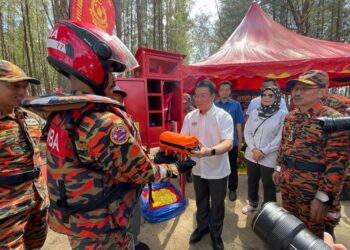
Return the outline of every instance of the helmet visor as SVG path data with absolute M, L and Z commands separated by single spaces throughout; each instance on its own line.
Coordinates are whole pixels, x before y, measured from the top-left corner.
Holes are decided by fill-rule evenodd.
M 110 60 L 125 64 L 126 68 L 125 71 L 129 71 L 134 69 L 138 67 L 139 65 L 137 61 L 133 55 L 130 51 L 122 42 L 117 36 L 113 35 L 114 36 L 110 36 L 108 40 L 106 40 L 107 43 L 110 47 L 112 51 L 112 55 L 110 59 L 108 60 Z

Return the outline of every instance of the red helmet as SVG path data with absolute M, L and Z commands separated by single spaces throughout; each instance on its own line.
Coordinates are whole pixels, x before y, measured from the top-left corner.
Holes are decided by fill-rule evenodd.
M 108 86 L 108 75 L 111 65 L 114 72 L 121 72 L 134 69 L 139 65 L 131 53 L 121 41 L 115 36 L 111 36 L 102 30 L 92 24 L 74 21 L 62 21 L 56 25 L 54 29 L 47 39 L 48 57 L 48 62 L 59 72 L 67 76 L 71 74 L 94 89 L 95 93 L 100 93 Z

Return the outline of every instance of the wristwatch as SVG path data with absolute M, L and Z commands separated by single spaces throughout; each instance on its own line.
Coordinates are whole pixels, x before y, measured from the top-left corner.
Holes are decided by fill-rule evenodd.
M 216 150 L 217 149 L 213 148 L 211 150 L 211 155 L 216 155 Z

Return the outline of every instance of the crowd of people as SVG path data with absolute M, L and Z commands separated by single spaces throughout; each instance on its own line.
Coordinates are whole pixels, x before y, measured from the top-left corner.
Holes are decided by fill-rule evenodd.
M 318 117 L 336 118 L 349 113 L 350 102 L 349 98 L 328 94 L 329 78 L 326 72 L 318 70 L 311 70 L 303 73 L 298 78 L 287 82 L 287 89 L 291 94 L 295 108 L 288 113 L 287 107 L 280 91 L 278 83 L 273 79 L 267 79 L 262 82 L 261 95 L 253 100 L 249 106 L 248 118 L 244 126 L 244 140 L 246 147 L 244 156 L 247 163 L 248 185 L 248 196 L 247 205 L 242 209 L 242 213 L 249 215 L 259 208 L 259 183 L 261 178 L 263 189 L 263 201 L 261 205 L 267 202 L 276 202 L 276 186 L 281 188 L 282 206 L 306 224 L 309 230 L 317 236 L 323 239 L 325 231 L 335 238 L 334 229 L 340 219 L 340 197 L 342 190 L 348 188 L 347 184 L 350 147 L 349 131 L 334 131 L 330 133 L 324 131 L 321 126 Z M 238 131 L 242 124 L 240 105 L 235 108 L 235 101 L 230 99 L 232 89 L 230 83 L 224 82 L 218 84 L 218 100 L 212 104 L 225 110 L 231 115 L 239 143 L 243 142 Z M 191 124 L 202 124 L 201 120 L 208 116 L 210 112 L 203 112 L 199 108 L 186 115 L 184 124 L 188 125 L 187 120 L 200 113 L 198 118 L 191 120 Z M 200 239 L 206 231 L 201 231 L 200 224 L 198 217 L 201 213 L 201 207 L 197 200 L 200 196 L 196 191 L 197 211 L 197 227 L 190 239 L 190 243 L 198 242 L 192 240 L 192 236 L 197 235 L 196 239 Z M 229 199 L 234 202 L 235 198 L 229 184 Z M 203 146 L 204 156 L 212 156 L 206 146 Z M 236 173 L 235 165 L 230 160 L 231 168 L 231 175 Z M 204 134 L 200 135 L 193 129 L 192 134 L 198 135 L 202 142 Z M 197 86 L 193 97 L 197 106 Z M 215 144 L 207 142 L 211 149 L 216 148 Z M 191 174 L 201 176 L 202 172 L 198 171 Z M 216 247 L 213 240 L 213 249 L 223 249 L 223 247 Z M 214 171 L 213 167 L 218 168 L 218 164 L 213 163 L 211 171 Z M 203 128 L 204 133 L 210 138 L 210 134 Z M 208 179 L 215 178 L 216 174 L 212 174 Z M 197 164 L 196 168 L 202 168 L 201 164 Z M 215 213 L 215 209 L 211 209 L 209 213 Z M 208 193 L 212 192 L 209 185 Z M 227 90 L 222 86 L 228 86 Z M 213 123 L 216 119 L 211 119 Z
M 48 38 L 48 61 L 58 72 L 69 78 L 72 92 L 70 96 L 65 95 L 33 100 L 39 102 L 41 107 L 48 107 L 50 111 L 44 129 L 42 120 L 36 115 L 19 107 L 27 93 L 29 83 L 40 84 L 37 79 L 27 77 L 23 71 L 13 64 L 4 60 L 0 61 L 1 115 L 1 158 L 0 243 L 2 249 L 38 249 L 42 247 L 46 238 L 48 224 L 53 231 L 67 235 L 72 249 L 134 249 L 134 235 L 138 235 L 130 226 L 131 218 L 138 219 L 133 212 L 138 203 L 141 190 L 143 184 L 155 182 L 165 178 L 176 178 L 178 174 L 187 172 L 195 165 L 194 161 L 188 160 L 165 164 L 154 164 L 143 149 L 137 129 L 122 104 L 107 97 L 117 98 L 114 89 L 114 73 L 121 72 L 133 67 L 133 57 L 123 44 L 95 26 L 81 22 L 63 21 L 55 26 Z M 40 158 L 39 143 L 42 136 L 46 136 L 47 154 L 47 187 L 44 182 L 41 170 L 43 162 Z M 60 44 L 70 44 L 70 50 L 61 49 Z
M 328 94 L 329 80 L 326 72 L 315 70 L 305 72 L 296 79 L 286 82 L 296 108 L 288 113 L 277 82 L 273 78 L 263 81 L 260 96 L 251 102 L 246 123 L 239 103 L 231 98 L 232 84 L 226 81 L 219 83 L 217 101 L 215 84 L 209 80 L 203 80 L 196 84 L 193 96 L 195 107 L 191 106 L 191 95 L 184 94 L 185 114 L 181 134 L 196 135 L 200 142 L 199 148 L 191 152 L 191 159 L 169 163 L 152 161 L 143 149 L 139 132 L 122 101 L 128 94 L 114 84 L 114 74 L 133 69 L 135 63 L 130 53 L 119 41 L 92 25 L 79 22 L 63 21 L 55 26 L 48 38 L 48 61 L 55 69 L 70 80 L 71 94 L 40 98 L 27 101 L 26 105 L 48 113 L 46 121 L 34 113 L 21 107 L 21 102 L 26 98 L 29 84 L 40 84 L 39 80 L 27 76 L 17 65 L 4 60 L 0 61 L 0 242 L 1 249 L 40 249 L 45 242 L 48 226 L 56 232 L 67 235 L 72 249 L 148 249 L 147 245 L 137 240 L 140 229 L 140 219 L 139 198 L 143 185 L 167 178 L 175 178 L 181 173 L 187 173 L 187 179 L 193 182 L 195 194 L 197 227 L 189 237 L 189 245 L 200 241 L 205 234 L 210 234 L 213 249 L 224 249 L 222 237 L 226 193 L 232 202 L 236 201 L 238 185 L 237 156 L 244 143 L 248 175 L 248 200 L 241 213 L 248 215 L 259 209 L 258 191 L 260 178 L 263 184 L 263 203 L 276 201 L 276 185 L 281 188 L 282 206 L 303 221 L 311 232 L 323 239 L 325 231 L 334 236 L 334 228 L 340 221 L 340 197 L 347 175 L 349 160 L 349 131 L 323 132 L 317 117 L 340 117 L 347 112 L 350 106 L 349 99 Z M 41 169 L 44 163 L 40 156 L 41 141 L 47 141 L 47 186 Z

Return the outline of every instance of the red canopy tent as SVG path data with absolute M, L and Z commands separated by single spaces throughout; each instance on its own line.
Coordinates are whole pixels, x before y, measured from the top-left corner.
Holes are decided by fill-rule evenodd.
M 253 2 L 241 23 L 224 44 L 220 47 L 218 51 L 203 61 L 190 65 L 183 65 L 184 87 L 184 91 L 191 91 L 195 83 L 207 77 L 217 83 L 223 80 L 233 81 L 233 90 L 256 90 L 260 88 L 261 80 L 267 78 L 276 78 L 283 89 L 286 80 L 293 78 L 305 71 L 311 69 L 319 69 L 327 71 L 332 79 L 331 83 L 331 87 L 349 85 L 350 67 L 350 44 L 341 43 L 315 39 L 298 34 L 289 30 L 276 22 L 271 18 L 265 14 L 257 3 Z

